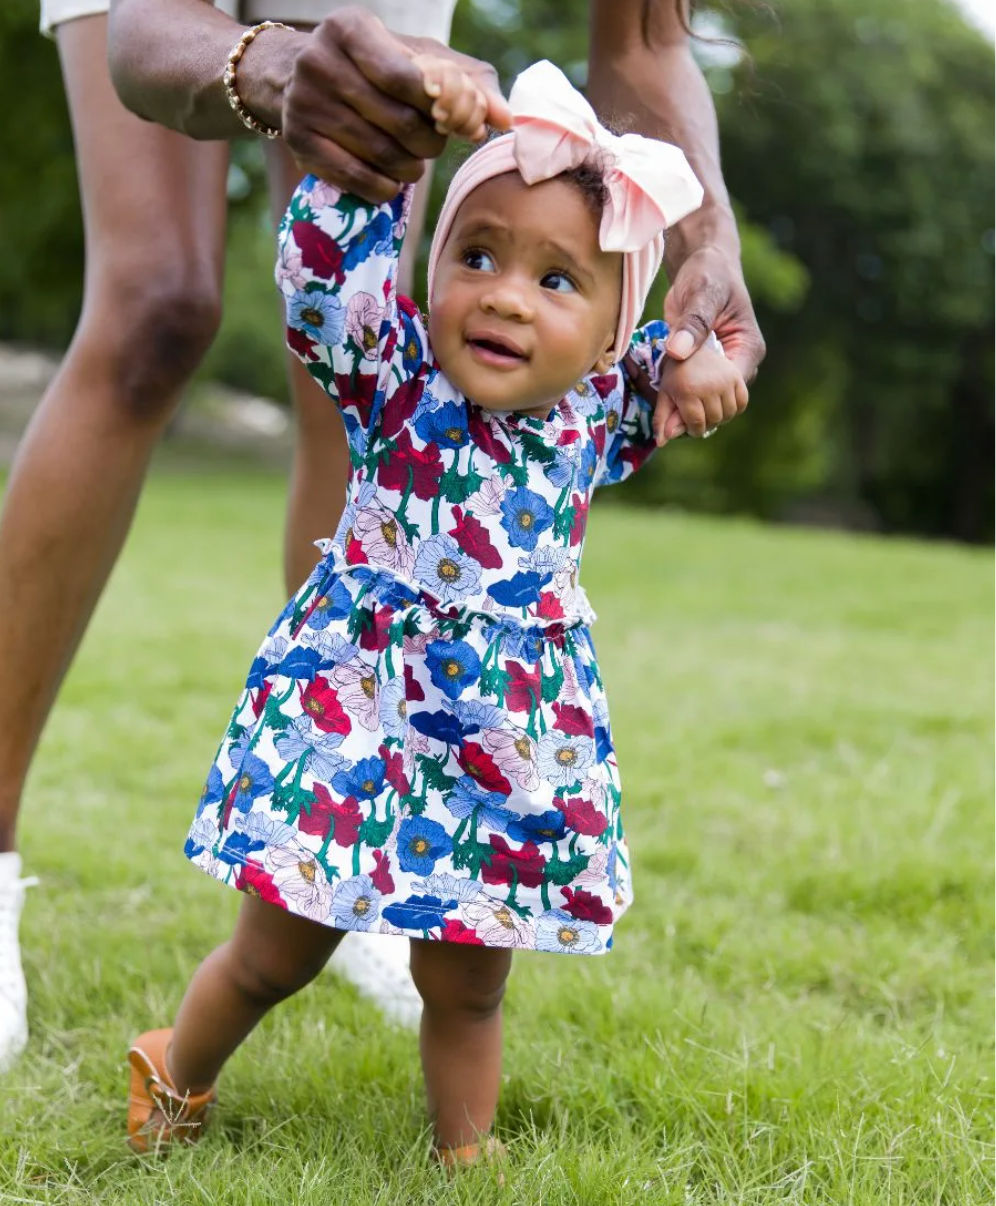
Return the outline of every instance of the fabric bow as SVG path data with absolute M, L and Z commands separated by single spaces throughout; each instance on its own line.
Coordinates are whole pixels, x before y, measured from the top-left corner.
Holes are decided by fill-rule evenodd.
M 604 251 L 625 252 L 640 250 L 664 229 L 700 207 L 704 192 L 679 147 L 635 134 L 615 135 L 600 124 L 591 106 L 555 65 L 543 59 L 519 74 L 509 96 L 515 137 L 513 152 L 518 169 L 528 185 L 543 181 L 593 159 L 602 169 L 608 196 L 600 223 L 599 242 Z

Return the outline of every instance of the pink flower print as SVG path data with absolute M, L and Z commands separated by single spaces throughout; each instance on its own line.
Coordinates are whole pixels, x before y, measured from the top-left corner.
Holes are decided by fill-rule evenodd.
M 294 845 L 285 847 L 272 847 L 267 851 L 266 862 L 271 873 L 273 883 L 287 902 L 293 906 L 293 911 L 317 922 L 324 922 L 328 917 L 331 909 L 333 890 L 324 871 L 313 854 L 302 846 Z
M 430 750 L 430 743 L 428 738 L 410 725 L 406 730 L 403 748 L 403 767 L 405 775 L 411 778 L 415 767 L 415 758 L 417 754 L 428 754 Z
M 520 916 L 503 901 L 482 895 L 469 902 L 462 904 L 461 909 L 465 923 L 470 926 L 485 945 L 509 948 L 531 948 L 535 942 L 532 923 Z
M 301 251 L 292 243 L 288 241 L 281 244 L 279 256 L 275 271 L 276 283 L 282 287 L 285 282 L 290 284 L 296 290 L 302 290 L 307 282 L 307 277 L 303 267 Z
M 482 735 L 483 745 L 491 754 L 496 764 L 505 775 L 514 780 L 524 789 L 530 791 L 536 790 L 540 784 L 536 768 L 536 743 L 522 730 L 488 729 Z
M 346 334 L 353 339 L 365 358 L 375 358 L 380 340 L 380 329 L 385 316 L 385 310 L 378 303 L 374 296 L 365 292 L 357 292 L 349 300 L 346 311 Z
M 360 542 L 370 563 L 376 564 L 410 577 L 413 573 L 415 557 L 410 544 L 395 516 L 388 511 L 374 507 L 359 509 L 355 514 L 352 526 L 354 538 Z
M 478 516 L 497 517 L 502 514 L 501 505 L 507 492 L 507 487 L 499 476 L 494 476 L 485 480 L 480 488 L 468 497 L 465 504 L 466 511 Z
M 318 210 L 331 207 L 337 204 L 342 194 L 338 188 L 324 181 L 316 181 L 315 185 L 301 197 L 303 201 L 314 210 Z
M 373 669 L 360 659 L 355 658 L 333 669 L 329 677 L 339 692 L 339 701 L 349 715 L 354 717 L 366 730 L 373 731 L 379 726 L 379 692 L 376 674 Z

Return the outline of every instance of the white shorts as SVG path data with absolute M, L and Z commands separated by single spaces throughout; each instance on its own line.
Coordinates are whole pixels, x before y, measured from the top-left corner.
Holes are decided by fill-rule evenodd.
M 400 35 L 429 37 L 448 44 L 456 0 L 215 0 L 216 6 L 247 25 L 267 19 L 281 20 L 290 24 L 314 25 L 334 11 L 357 3 L 378 17 L 388 29 Z M 49 36 L 56 26 L 75 19 L 107 13 L 110 0 L 41 0 L 41 31 Z

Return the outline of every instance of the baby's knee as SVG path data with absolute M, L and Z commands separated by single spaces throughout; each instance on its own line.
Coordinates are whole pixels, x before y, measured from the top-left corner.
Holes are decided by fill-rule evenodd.
M 292 996 L 308 985 L 323 968 L 325 960 L 295 958 L 286 952 L 263 948 L 233 959 L 232 974 L 239 992 L 255 1006 L 269 1009 Z
M 426 1009 L 437 1014 L 446 1013 L 458 1014 L 465 1018 L 485 1020 L 494 1016 L 501 1008 L 511 963 L 511 953 L 500 950 L 485 950 L 463 947 L 448 948 L 443 944 L 413 943 L 411 967 L 414 982 Z

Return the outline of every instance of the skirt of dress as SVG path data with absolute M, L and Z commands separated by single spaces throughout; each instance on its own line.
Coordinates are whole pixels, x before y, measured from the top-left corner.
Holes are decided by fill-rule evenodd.
M 587 625 L 567 626 L 437 605 L 388 573 L 336 563 L 330 555 L 278 618 L 255 659 L 208 778 L 184 851 L 196 865 L 223 882 L 320 923 L 341 929 L 406 935 L 413 938 L 593 955 L 610 949 L 614 923 L 633 900 L 620 812 L 620 785 L 604 693 Z

